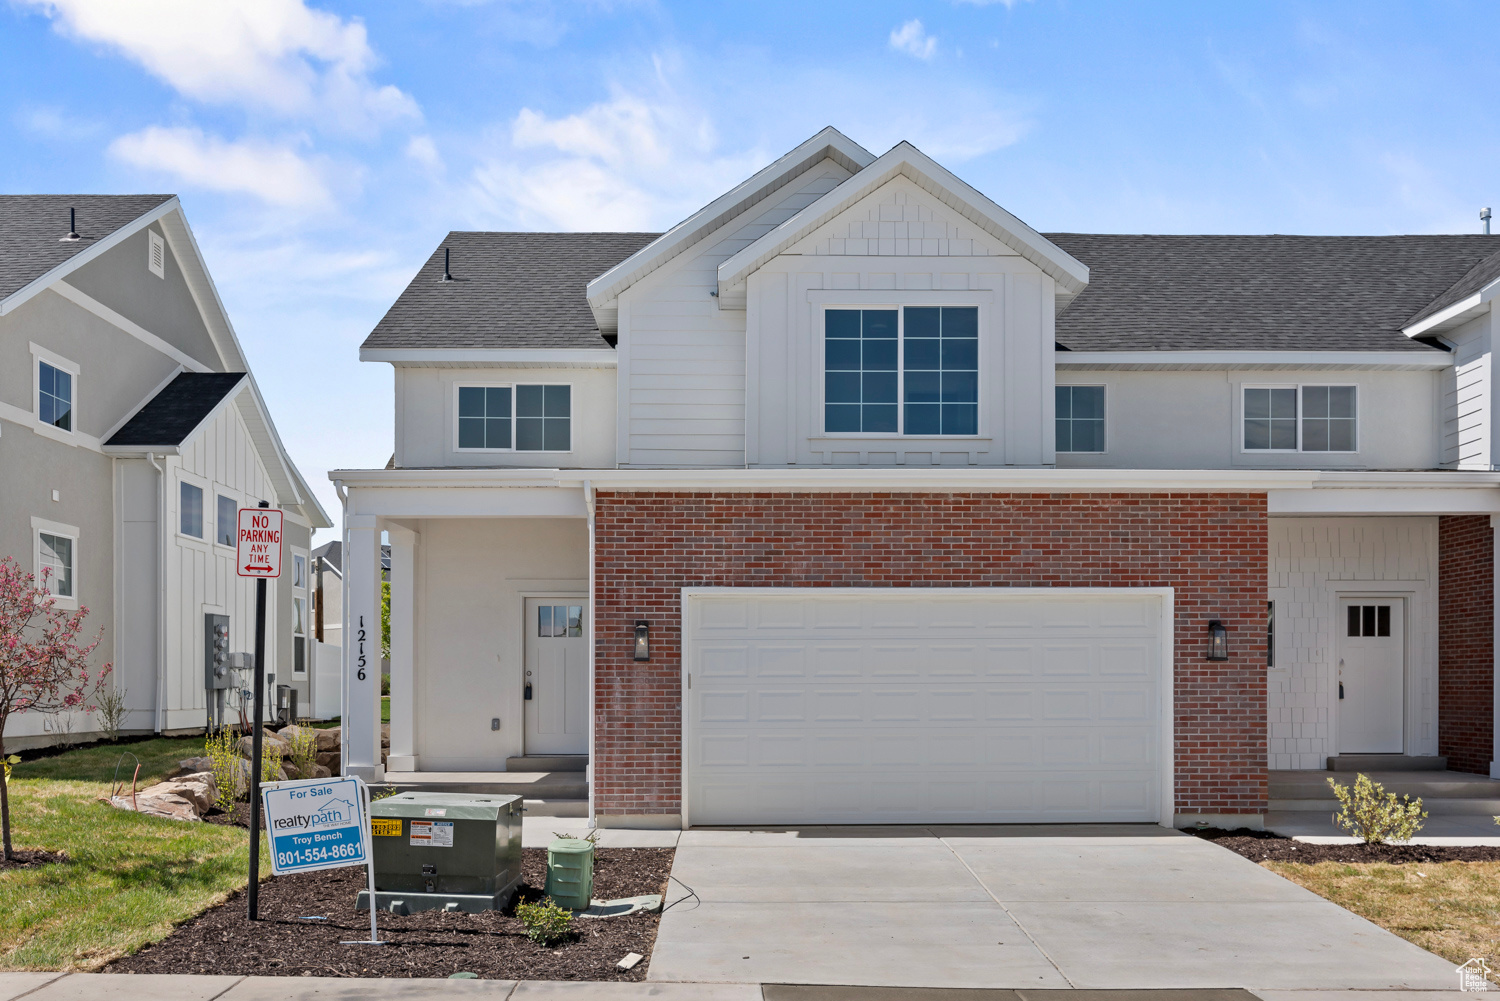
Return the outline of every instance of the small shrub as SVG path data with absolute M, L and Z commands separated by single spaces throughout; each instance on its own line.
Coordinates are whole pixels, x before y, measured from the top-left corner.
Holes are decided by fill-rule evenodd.
M 281 766 L 282 754 L 279 748 L 270 741 L 263 738 L 261 749 L 261 758 L 260 781 L 264 783 L 280 781 L 279 771 Z
M 238 738 L 231 729 L 225 727 L 208 735 L 205 742 L 205 756 L 210 757 L 219 797 L 214 805 L 223 812 L 231 811 L 236 800 L 240 778 L 239 757 L 236 750 Z
M 11 774 L 13 765 L 20 763 L 22 759 L 17 755 L 12 754 L 0 760 L 3 761 L 3 777 L 0 777 L 0 781 L 7 785 Z M 1500 817 L 1497 817 L 1497 822 L 1500 822 Z
M 548 897 L 537 903 L 518 903 L 515 914 L 525 928 L 528 937 L 544 947 L 569 937 L 573 932 L 573 916 L 571 912 L 557 905 Z
M 1360 773 L 1352 790 L 1331 778 L 1327 780 L 1340 804 L 1340 810 L 1333 818 L 1335 823 L 1366 843 L 1381 844 L 1391 840 L 1408 842 L 1420 829 L 1428 815 L 1422 808 L 1421 798 L 1414 800 L 1408 795 L 1400 799 L 1393 793 L 1386 793 L 1381 784 L 1373 782 L 1367 775 Z
M 289 747 L 287 756 L 302 778 L 309 779 L 314 777 L 313 770 L 316 763 L 316 736 L 312 731 L 299 728 L 286 737 Z
M 99 714 L 100 729 L 108 742 L 118 741 L 126 713 L 126 699 L 128 692 L 124 687 L 118 688 L 110 683 L 101 687 L 95 698 L 95 705 Z

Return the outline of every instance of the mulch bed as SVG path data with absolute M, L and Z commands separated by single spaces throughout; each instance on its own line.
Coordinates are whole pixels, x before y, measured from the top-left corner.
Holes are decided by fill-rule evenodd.
M 1273 861 L 1312 864 L 1323 862 L 1406 864 L 1410 863 L 1487 862 L 1500 861 L 1500 846 L 1440 846 L 1397 844 L 1314 844 L 1283 837 L 1265 831 L 1208 829 L 1193 832 L 1198 836 L 1256 862 Z
M 385 946 L 342 946 L 339 942 L 369 938 L 369 912 L 354 910 L 355 895 L 365 887 L 365 868 L 352 867 L 271 878 L 260 885 L 260 922 L 248 923 L 243 891 L 174 930 L 167 938 L 106 966 L 110 973 L 178 973 L 275 976 L 444 977 L 464 970 L 488 979 L 644 981 L 660 917 L 646 914 L 602 919 L 575 918 L 575 938 L 548 948 L 530 941 L 514 914 L 514 902 L 503 912 L 469 914 L 429 911 L 403 916 L 379 913 L 379 934 Z M 674 849 L 596 849 L 594 898 L 604 900 L 666 891 Z M 520 900 L 539 901 L 545 881 L 546 849 L 524 849 Z M 631 951 L 647 957 L 631 971 L 620 970 L 615 964 Z M 327 920 L 300 920 L 317 915 Z
M 13 850 L 11 859 L 7 861 L 0 856 L 0 871 L 38 868 L 67 861 L 67 854 L 60 852 L 51 852 L 43 850 L 18 850 Z

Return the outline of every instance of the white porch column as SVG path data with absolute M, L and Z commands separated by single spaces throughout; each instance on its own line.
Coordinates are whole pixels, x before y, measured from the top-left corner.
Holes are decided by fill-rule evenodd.
M 381 595 L 380 528 L 374 515 L 347 515 L 345 520 L 344 561 L 345 600 L 345 624 L 343 636 L 344 698 L 342 725 L 343 775 L 358 775 L 368 781 L 382 781 L 380 725 L 381 642 Z
M 410 529 L 392 526 L 386 529 L 391 551 L 390 569 L 391 591 L 390 614 L 390 747 L 386 770 L 393 772 L 412 772 L 418 767 L 414 753 L 414 637 L 415 615 L 415 550 L 420 536 Z

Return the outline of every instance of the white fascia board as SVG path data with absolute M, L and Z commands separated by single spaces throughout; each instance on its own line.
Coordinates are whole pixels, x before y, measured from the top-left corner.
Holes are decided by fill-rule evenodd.
M 676 225 L 649 244 L 593 280 L 586 287 L 587 300 L 596 312 L 609 309 L 622 292 L 648 274 L 662 266 L 734 217 L 768 196 L 824 159 L 833 159 L 854 174 L 875 161 L 874 155 L 832 127 L 827 127 Z
M 1500 290 L 1500 280 L 1491 283 L 1472 295 L 1418 322 L 1401 329 L 1406 336 L 1413 338 L 1432 334 L 1458 326 L 1482 314 L 1488 304 Z
M 153 222 L 181 208 L 177 196 L 172 196 L 157 207 L 95 242 L 88 248 L 59 264 L 23 287 L 0 301 L 0 315 L 7 314 L 56 282 L 101 256 Z
M 1059 351 L 1054 354 L 1057 370 L 1203 370 L 1248 369 L 1439 370 L 1451 367 L 1454 362 L 1450 352 L 1434 349 L 1427 351 Z
M 162 216 L 162 227 L 175 260 L 182 269 L 183 275 L 226 371 L 249 371 L 249 367 L 225 307 L 220 297 L 199 247 L 183 212 L 174 198 L 175 211 Z
M 1308 489 L 1324 474 L 1314 470 L 1151 470 L 1008 468 L 978 469 L 666 469 L 648 470 L 614 469 L 583 470 L 442 468 L 428 469 L 334 470 L 328 476 L 349 488 L 579 488 L 589 480 L 595 490 L 743 492 L 768 491 L 836 493 L 895 492 L 1027 493 L 1042 492 L 1264 492 L 1270 489 Z
M 593 349 L 418 349 L 361 348 L 358 355 L 361 361 L 384 362 L 407 367 L 502 366 L 578 368 L 616 368 L 618 363 L 618 354 L 613 348 Z
M 1064 298 L 1075 296 L 1089 284 L 1088 268 L 1042 235 L 904 140 L 853 176 L 718 266 L 720 295 L 746 281 L 752 272 L 898 175 L 906 177 L 1038 267 L 1055 280 Z

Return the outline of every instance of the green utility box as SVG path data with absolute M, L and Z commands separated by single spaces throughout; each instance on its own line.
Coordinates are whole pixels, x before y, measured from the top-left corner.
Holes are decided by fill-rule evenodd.
M 548 864 L 545 892 L 560 907 L 583 911 L 591 906 L 593 879 L 594 845 L 587 840 L 574 838 L 557 838 L 550 843 L 548 849 Z
M 522 800 L 520 796 L 459 793 L 407 792 L 371 802 L 371 815 L 376 907 L 399 914 L 434 909 L 470 912 L 504 909 L 521 880 Z M 369 908 L 368 891 L 359 892 L 356 909 Z

